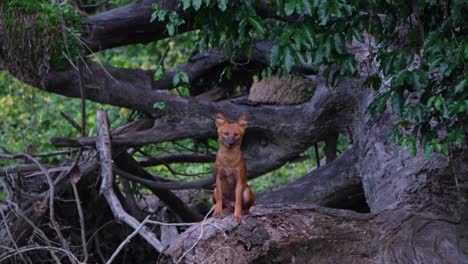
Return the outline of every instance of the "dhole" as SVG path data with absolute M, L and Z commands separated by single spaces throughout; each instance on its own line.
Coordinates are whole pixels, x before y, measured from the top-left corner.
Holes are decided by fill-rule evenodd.
M 218 135 L 219 148 L 217 152 L 214 168 L 214 172 L 216 179 L 216 186 L 214 191 L 213 198 L 215 205 L 214 217 L 221 217 L 223 210 L 230 211 L 234 210 L 234 218 L 237 222 L 241 222 L 241 213 L 247 213 L 249 209 L 255 201 L 255 197 L 247 183 L 246 170 L 245 161 L 242 154 L 241 147 L 244 131 L 247 126 L 247 115 L 241 115 L 236 122 L 230 122 L 219 112 L 216 116 L 216 123 Z

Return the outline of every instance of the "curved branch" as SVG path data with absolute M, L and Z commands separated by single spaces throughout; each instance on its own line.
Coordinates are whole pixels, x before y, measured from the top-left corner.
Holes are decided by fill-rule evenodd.
M 213 176 L 206 177 L 199 180 L 195 180 L 186 182 L 179 181 L 169 182 L 160 182 L 144 179 L 114 167 L 114 171 L 118 174 L 128 179 L 139 183 L 146 186 L 161 190 L 176 190 L 191 189 L 209 187 L 214 184 L 215 180 Z
M 205 154 L 207 153 L 177 153 L 175 154 L 171 154 L 163 155 L 155 157 L 142 157 L 137 160 L 140 166 L 147 167 L 167 164 L 176 163 L 207 163 L 215 161 L 215 153 Z M 1 168 L 0 170 L 0 176 L 1 174 Z

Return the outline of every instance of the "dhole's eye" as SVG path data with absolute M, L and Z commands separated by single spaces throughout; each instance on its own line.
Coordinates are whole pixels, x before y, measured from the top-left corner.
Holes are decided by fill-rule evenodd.
M 223 133 L 224 136 L 228 136 L 230 134 L 226 132 Z
M 239 136 L 239 133 L 234 133 L 234 136 L 237 137 Z

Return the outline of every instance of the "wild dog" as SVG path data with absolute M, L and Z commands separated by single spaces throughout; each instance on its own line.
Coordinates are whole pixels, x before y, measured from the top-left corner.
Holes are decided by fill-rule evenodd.
M 248 213 L 249 209 L 254 203 L 255 197 L 251 189 L 247 183 L 246 168 L 246 164 L 241 149 L 244 132 L 248 125 L 247 119 L 247 115 L 241 115 L 236 122 L 230 122 L 219 112 L 216 116 L 216 124 L 218 136 L 219 148 L 216 155 L 216 160 L 214 166 L 214 172 L 216 179 L 216 185 L 213 196 L 213 200 L 215 203 L 214 217 L 220 217 L 223 211 L 234 211 L 233 219 L 239 223 L 241 220 L 241 213 Z

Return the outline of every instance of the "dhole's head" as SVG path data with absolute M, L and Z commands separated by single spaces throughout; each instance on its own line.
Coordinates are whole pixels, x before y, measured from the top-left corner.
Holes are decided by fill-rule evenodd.
M 216 123 L 218 135 L 218 142 L 228 148 L 232 148 L 236 146 L 240 146 L 242 144 L 242 140 L 244 132 L 247 127 L 247 116 L 244 114 L 240 116 L 236 122 L 230 122 L 219 112 L 216 116 Z

